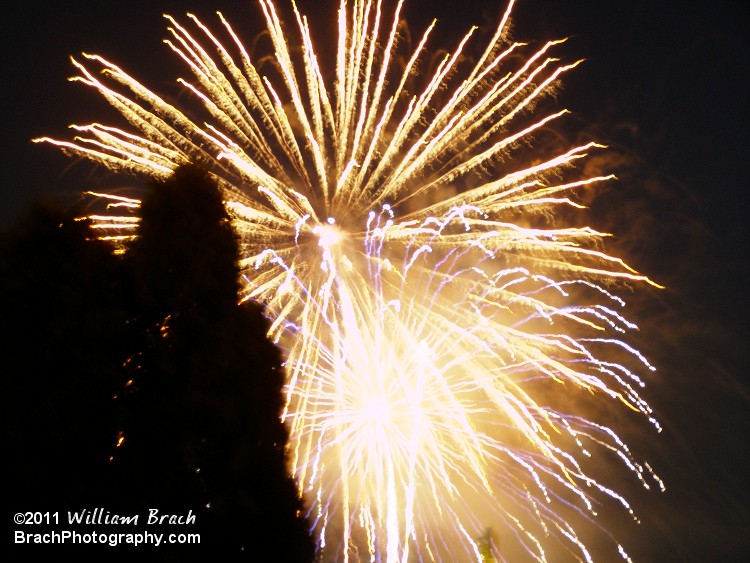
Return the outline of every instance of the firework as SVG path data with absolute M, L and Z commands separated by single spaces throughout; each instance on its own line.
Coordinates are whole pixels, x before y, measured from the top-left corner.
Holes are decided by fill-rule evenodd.
M 285 351 L 288 378 L 284 416 L 290 430 L 290 466 L 306 499 L 322 558 L 334 560 L 458 560 L 509 557 L 518 547 L 540 561 L 563 546 L 583 560 L 591 556 L 574 522 L 595 523 L 596 504 L 607 497 L 633 514 L 626 499 L 591 474 L 598 455 L 615 455 L 646 488 L 663 485 L 646 464 L 639 462 L 604 419 L 586 416 L 586 405 L 618 406 L 640 413 L 659 428 L 639 390 L 644 384 L 638 373 L 654 367 L 623 338 L 637 327 L 621 313 L 625 303 L 615 292 L 621 285 L 655 284 L 601 249 L 605 234 L 588 227 L 560 227 L 552 220 L 564 209 L 579 208 L 578 195 L 611 177 L 575 177 L 577 164 L 600 145 L 574 146 L 518 167 L 515 152 L 566 112 L 537 113 L 535 109 L 574 64 L 560 64 L 552 54 L 559 40 L 532 49 L 507 37 L 512 1 L 493 34 L 478 46 L 473 28 L 447 54 L 430 57 L 434 21 L 414 45 L 402 31 L 401 2 L 386 10 L 379 1 L 340 2 L 336 64 L 319 63 L 307 20 L 293 4 L 287 22 L 269 0 L 260 0 L 271 58 L 249 53 L 229 23 L 219 14 L 224 42 L 193 15 L 185 25 L 170 17 L 168 46 L 189 67 L 193 78 L 179 80 L 197 101 L 184 110 L 168 103 L 111 62 L 85 53 L 75 79 L 96 90 L 130 122 L 124 129 L 95 124 L 77 127 L 73 141 L 39 139 L 112 168 L 162 179 L 188 161 L 204 164 L 222 189 L 242 245 L 243 298 L 263 302 L 273 322 L 269 334 Z M 138 222 L 129 214 L 101 216 L 95 226 L 128 238 Z M 488 528 L 503 539 L 502 549 L 489 541 Z M 133 209 L 139 202 L 120 198 L 111 203 Z

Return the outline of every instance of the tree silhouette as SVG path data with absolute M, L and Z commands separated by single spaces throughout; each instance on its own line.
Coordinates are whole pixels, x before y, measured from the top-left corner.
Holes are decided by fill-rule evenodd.
M 73 220 L 76 214 L 38 208 L 19 226 L 2 237 L 0 303 L 4 311 L 0 337 L 8 346 L 5 440 L 12 462 L 11 476 L 25 505 L 10 507 L 17 510 L 75 510 L 98 507 L 123 515 L 139 514 L 143 523 L 151 507 L 163 513 L 196 515 L 195 525 L 151 531 L 201 532 L 201 545 L 159 549 L 159 560 L 181 561 L 194 554 L 217 554 L 257 562 L 261 553 L 275 561 L 303 562 L 313 560 L 314 546 L 294 482 L 288 475 L 286 455 L 287 431 L 280 418 L 284 377 L 280 352 L 266 337 L 267 324 L 258 305 L 238 303 L 238 245 L 218 190 L 203 170 L 190 166 L 179 169 L 168 181 L 153 184 L 143 199 L 138 237 L 124 256 L 114 256 L 106 244 L 92 239 L 86 222 Z
M 3 233 L 0 244 L 0 340 L 3 346 L 3 384 L 4 437 L 12 495 L 24 500 L 27 511 L 55 505 L 61 509 L 73 502 L 85 502 L 99 497 L 102 471 L 106 468 L 108 451 L 116 425 L 111 399 L 120 383 L 121 372 L 115 359 L 124 353 L 127 312 L 124 308 L 123 265 L 104 244 L 87 240 L 90 231 L 86 222 L 73 220 L 73 214 L 49 202 L 33 207 L 13 230 Z
M 273 553 L 283 544 L 285 554 L 273 557 L 277 560 L 303 561 L 312 559 L 313 547 L 293 480 L 288 477 L 285 448 L 289 434 L 280 420 L 284 377 L 279 350 L 266 339 L 267 326 L 259 308 L 251 304 L 237 305 L 239 287 L 238 244 L 217 188 L 200 168 L 187 167 L 177 170 L 173 178 L 155 186 L 142 203 L 139 238 L 129 253 L 135 275 L 140 315 L 132 322 L 144 339 L 137 349 L 138 357 L 130 361 L 132 391 L 123 400 L 128 419 L 123 422 L 122 474 L 130 479 L 131 499 L 146 494 L 176 508 L 202 507 L 204 529 L 218 544 L 253 553 Z M 165 480 L 153 480 L 150 472 L 155 462 L 165 474 Z

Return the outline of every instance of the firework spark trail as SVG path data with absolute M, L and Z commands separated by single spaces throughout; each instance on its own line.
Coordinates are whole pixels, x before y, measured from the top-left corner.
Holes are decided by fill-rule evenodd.
M 101 125 L 76 126 L 74 140 L 38 139 L 115 169 L 163 179 L 188 161 L 204 164 L 222 188 L 242 242 L 245 298 L 263 302 L 273 320 L 269 335 L 286 350 L 288 378 L 285 419 L 290 429 L 292 469 L 307 500 L 322 554 L 330 559 L 399 561 L 480 558 L 479 535 L 490 526 L 513 538 L 535 559 L 543 560 L 562 543 L 580 559 L 592 557 L 567 516 L 574 512 L 594 522 L 597 498 L 608 497 L 633 514 L 627 500 L 586 472 L 597 451 L 613 452 L 645 487 L 663 486 L 648 465 L 637 462 L 624 442 L 604 423 L 549 405 L 570 404 L 550 397 L 620 403 L 658 425 L 637 389 L 644 386 L 637 371 L 654 369 L 641 354 L 619 338 L 637 327 L 619 312 L 625 304 L 612 289 L 621 284 L 655 284 L 600 248 L 604 234 L 587 227 L 536 227 L 533 219 L 566 207 L 580 208 L 575 195 L 611 178 L 561 179 L 590 152 L 603 148 L 594 143 L 573 147 L 523 169 L 513 168 L 513 148 L 565 114 L 565 110 L 528 119 L 534 106 L 552 91 L 561 75 L 578 64 L 561 64 L 550 54 L 560 42 L 551 40 L 535 51 L 506 37 L 513 1 L 473 66 L 466 62 L 476 30 L 471 30 L 431 68 L 424 64 L 434 21 L 411 52 L 399 32 L 402 0 L 387 17 L 380 1 L 340 2 L 336 64 L 332 86 L 316 57 L 307 20 L 292 3 L 293 23 L 284 22 L 270 0 L 260 0 L 274 62 L 264 73 L 220 13 L 226 45 L 192 14 L 196 35 L 170 16 L 168 45 L 192 70 L 192 81 L 180 79 L 206 113 L 201 125 L 101 56 L 84 54 L 75 79 L 95 89 L 129 121 L 129 130 Z M 101 217 L 97 227 L 132 237 L 133 217 Z M 113 206 L 136 207 L 137 201 L 112 198 Z

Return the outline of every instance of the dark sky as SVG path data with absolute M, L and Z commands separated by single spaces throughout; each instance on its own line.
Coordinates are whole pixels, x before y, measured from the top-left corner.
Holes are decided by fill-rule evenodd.
M 640 547 L 630 550 L 645 560 L 750 561 L 750 500 L 745 476 L 750 470 L 748 455 L 750 377 L 748 315 L 748 175 L 745 168 L 750 142 L 746 81 L 748 74 L 747 6 L 741 1 L 698 2 L 687 1 L 520 0 L 515 8 L 516 37 L 531 40 L 570 36 L 564 56 L 587 59 L 565 82 L 559 103 L 572 110 L 572 124 L 610 144 L 621 160 L 619 192 L 591 208 L 604 227 L 620 235 L 619 245 L 632 264 L 669 287 L 638 313 L 645 348 L 660 370 L 644 394 L 662 417 L 665 431 L 654 440 L 653 452 L 668 487 L 667 493 L 643 505 L 648 512 Z M 138 0 L 99 2 L 69 0 L 50 10 L 50 3 L 28 0 L 2 16 L 2 34 L 2 165 L 5 172 L 0 197 L 0 226 L 9 226 L 31 200 L 46 192 L 76 192 L 113 181 L 107 173 L 86 163 L 75 163 L 48 146 L 31 145 L 30 138 L 41 135 L 65 136 L 67 124 L 109 120 L 113 116 L 93 92 L 65 80 L 74 72 L 67 57 L 85 50 L 106 55 L 157 91 L 176 92 L 174 79 L 183 72 L 161 40 L 165 35 L 161 12 L 179 15 L 192 10 L 211 23 L 214 8 L 224 12 L 244 37 L 252 37 L 262 26 L 260 11 L 252 0 L 218 0 L 209 10 L 201 0 Z M 420 29 L 430 16 L 438 17 L 443 35 L 451 47 L 470 23 L 495 22 L 504 4 L 485 0 L 450 2 L 407 0 L 408 18 Z M 315 8 L 316 18 L 324 20 L 333 8 Z M 297 2 L 304 9 L 318 4 L 308 0 Z

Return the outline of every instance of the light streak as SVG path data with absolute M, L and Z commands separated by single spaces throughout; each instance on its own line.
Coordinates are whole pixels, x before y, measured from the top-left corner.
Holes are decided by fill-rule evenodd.
M 522 169 L 513 158 L 515 148 L 566 114 L 564 110 L 536 116 L 534 107 L 552 91 L 561 75 L 578 64 L 562 64 L 550 54 L 561 41 L 549 41 L 536 50 L 506 37 L 513 0 L 473 66 L 465 63 L 476 42 L 473 28 L 432 68 L 425 62 L 434 21 L 411 52 L 398 31 L 403 1 L 387 14 L 380 1 L 340 2 L 335 70 L 319 64 L 307 20 L 292 3 L 293 18 L 283 21 L 271 0 L 260 0 L 274 61 L 261 69 L 220 13 L 226 44 L 191 14 L 195 35 L 170 15 L 168 47 L 189 66 L 193 79 L 179 79 L 205 113 L 202 121 L 190 117 L 101 56 L 84 54 L 75 80 L 96 90 L 129 121 L 129 129 L 100 125 L 76 126 L 73 140 L 37 139 L 115 169 L 162 179 L 187 162 L 203 163 L 223 190 L 242 244 L 243 298 L 262 302 L 273 320 L 269 334 L 285 351 L 288 380 L 283 417 L 290 430 L 290 466 L 306 499 L 321 553 L 326 559 L 403 561 L 480 559 L 479 537 L 490 527 L 504 539 L 492 555 L 507 558 L 514 541 L 533 558 L 545 561 L 561 543 L 583 560 L 591 557 L 582 537 L 567 520 L 570 513 L 595 521 L 598 498 L 607 497 L 633 514 L 624 496 L 590 475 L 596 452 L 613 453 L 644 486 L 661 483 L 648 464 L 640 463 L 608 423 L 585 418 L 585 405 L 595 402 L 639 412 L 658 428 L 651 409 L 636 390 L 644 385 L 637 372 L 654 370 L 645 357 L 620 338 L 638 328 L 620 312 L 626 304 L 615 292 L 624 285 L 656 284 L 601 248 L 605 234 L 588 227 L 560 227 L 549 221 L 563 208 L 581 209 L 577 194 L 612 179 L 608 176 L 569 179 L 581 159 L 604 148 L 595 143 L 571 147 Z M 132 237 L 138 220 L 121 215 L 96 217 L 96 227 Z M 137 210 L 137 200 L 107 196 L 113 207 Z M 628 560 L 626 550 L 613 540 L 613 550 Z

